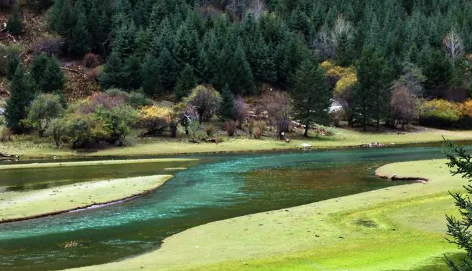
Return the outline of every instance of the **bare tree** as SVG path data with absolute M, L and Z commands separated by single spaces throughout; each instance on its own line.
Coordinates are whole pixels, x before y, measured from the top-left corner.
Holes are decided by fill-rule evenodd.
M 407 86 L 397 85 L 393 91 L 390 104 L 393 121 L 395 126 L 401 125 L 403 129 L 413 120 L 418 118 L 418 112 L 417 108 L 419 101 L 415 95 L 411 93 Z
M 341 14 L 340 14 L 337 19 L 333 29 L 332 28 L 331 37 L 332 41 L 335 45 L 336 47 L 342 40 L 343 39 L 347 39 L 349 40 L 353 38 L 353 26 L 351 22 L 345 19 L 343 15 Z
M 244 98 L 238 95 L 235 100 L 235 118 L 238 124 L 238 128 L 242 128 L 242 126 L 246 120 L 246 119 L 248 115 L 248 109 L 249 107 Z
M 464 47 L 463 42 L 461 38 L 457 32 L 453 29 L 451 29 L 451 30 L 446 36 L 443 40 L 443 43 L 444 49 L 451 59 L 452 63 L 455 64 L 455 61 L 464 54 Z
M 268 112 L 269 118 L 273 125 L 275 125 L 277 130 L 277 135 L 279 139 L 284 139 L 284 133 L 288 132 L 289 128 L 290 121 L 290 117 L 292 112 L 292 103 L 290 97 L 286 92 L 278 91 L 270 91 L 262 94 L 262 104 L 265 110 Z
M 320 58 L 324 60 L 327 59 L 332 59 L 334 58 L 336 53 L 334 45 L 330 35 L 327 30 L 324 26 L 319 33 L 317 35 L 316 39 L 313 41 L 312 48 L 314 48 L 315 52 Z
M 266 7 L 266 4 L 264 0 L 253 0 L 253 3 L 248 12 L 249 13 L 251 13 L 255 19 L 256 20 L 258 20 L 262 14 Z

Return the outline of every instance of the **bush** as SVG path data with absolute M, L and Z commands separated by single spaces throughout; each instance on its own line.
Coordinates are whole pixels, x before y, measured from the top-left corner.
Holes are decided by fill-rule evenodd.
M 47 94 L 39 94 L 32 103 L 28 110 L 27 123 L 33 127 L 34 129 L 38 131 L 40 137 L 42 137 L 44 133 L 48 128 L 52 120 L 60 117 L 63 111 L 63 107 L 61 101 L 61 97 L 57 95 Z
M 43 53 L 44 53 L 48 56 L 59 56 L 64 46 L 64 40 L 60 37 L 55 37 L 47 36 L 35 42 L 32 46 L 33 55 L 37 56 Z
M 456 125 L 460 119 L 466 115 L 462 104 L 436 99 L 437 100 L 426 101 L 421 105 L 420 118 L 420 123 L 423 125 L 437 127 L 450 127 Z
M 89 68 L 95 68 L 100 64 L 99 57 L 96 55 L 92 53 L 87 53 L 84 57 L 82 62 L 84 67 Z
M 103 73 L 103 66 L 98 66 L 98 67 L 91 69 L 87 70 L 86 73 L 86 77 L 91 80 L 96 81 L 98 82 L 99 78 Z
M 206 125 L 205 127 L 205 131 L 208 137 L 212 137 L 214 134 L 214 127 L 211 125 Z
M 172 114 L 172 110 L 168 108 L 155 106 L 146 106 L 139 109 L 139 114 L 138 127 L 147 130 L 143 135 L 155 134 L 161 132 L 168 126 L 171 121 Z
M 138 92 L 130 92 L 128 98 L 128 104 L 134 108 L 138 108 L 146 106 L 150 106 L 154 104 L 153 103 L 152 100 L 151 100 L 145 96 L 145 94 Z
M 11 141 L 12 139 L 12 130 L 7 127 L 4 127 L 0 128 L 0 142 L 4 142 Z
M 200 123 L 207 121 L 217 112 L 220 104 L 221 98 L 220 94 L 212 87 L 208 86 L 200 85 L 195 88 L 191 92 L 190 96 L 185 99 L 185 102 L 195 108 L 198 114 Z
M 236 122 L 232 120 L 229 120 L 225 122 L 225 129 L 229 137 L 230 135 L 230 137 L 234 136 L 237 128 L 237 124 Z
M 0 74 L 2 76 L 6 76 L 8 58 L 9 60 L 13 57 L 19 57 L 19 56 L 23 50 L 21 46 L 16 44 L 6 45 L 0 43 Z
M 263 135 L 263 132 L 261 128 L 257 127 L 256 127 L 253 133 L 253 137 L 256 139 L 260 139 Z
M 4 116 L 2 115 L 0 115 L 0 126 L 5 125 L 6 121 Z

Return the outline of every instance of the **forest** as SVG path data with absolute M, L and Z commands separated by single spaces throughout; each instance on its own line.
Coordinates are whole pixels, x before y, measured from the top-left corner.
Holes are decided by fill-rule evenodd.
M 235 121 L 224 125 L 241 127 L 249 106 L 243 97 L 261 97 L 265 112 L 270 110 L 264 100 L 276 105 L 273 116 L 278 136 L 287 131 L 291 120 L 301 123 L 307 136 L 309 128 L 319 124 L 338 124 L 344 120 L 350 125 L 364 128 L 386 126 L 407 128 L 412 122 L 428 126 L 464 128 L 472 126 L 472 89 L 470 85 L 472 34 L 472 2 L 464 0 L 380 0 L 320 0 L 316 1 L 302 0 L 103 0 L 30 0 L 24 1 L 1 0 L 0 7 L 11 12 L 5 29 L 10 35 L 22 36 L 21 14 L 27 9 L 39 14 L 45 14 L 49 33 L 37 41 L 31 50 L 35 57 L 31 63 L 22 62 L 22 50 L 13 44 L 0 47 L 6 59 L 0 66 L 1 73 L 11 81 L 4 122 L 13 132 L 20 133 L 30 127 L 36 128 L 41 135 L 53 126 L 61 131 L 61 123 L 84 121 L 83 115 L 91 115 L 90 124 L 81 124 L 89 135 L 98 130 L 97 119 L 109 130 L 101 138 L 117 139 L 122 135 L 119 127 L 139 123 L 150 133 L 170 127 L 171 133 L 178 124 L 184 125 L 187 134 L 192 115 L 201 123 L 216 115 L 223 121 Z M 61 61 L 80 61 L 87 71 L 86 76 L 104 92 L 77 99 L 65 99 L 63 90 L 66 79 L 62 74 Z M 174 101 L 175 108 L 152 108 L 153 101 Z M 90 109 L 90 103 L 101 105 L 100 110 Z M 117 105 L 123 105 L 120 112 L 112 112 Z M 112 120 L 124 115 L 128 117 L 119 121 Z M 44 106 L 45 100 L 57 106 Z M 342 110 L 330 110 L 333 104 Z M 46 108 L 57 108 L 52 112 L 45 112 Z

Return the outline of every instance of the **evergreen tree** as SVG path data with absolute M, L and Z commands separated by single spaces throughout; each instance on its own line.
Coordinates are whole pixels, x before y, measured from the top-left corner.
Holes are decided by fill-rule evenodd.
M 380 120 L 388 115 L 391 94 L 390 85 L 390 75 L 383 58 L 379 57 L 371 48 L 365 48 L 357 67 L 357 74 L 358 84 L 352 88 L 351 94 L 353 103 L 353 109 L 365 131 L 370 120 L 373 119 L 376 121 L 377 130 L 380 130 Z
M 163 88 L 164 91 L 173 90 L 178 78 L 179 72 L 179 66 L 167 48 L 164 48 L 161 53 L 157 61 L 157 71 L 159 75 L 159 80 L 160 84 Z
M 303 62 L 299 69 L 297 71 L 294 78 L 294 85 L 291 92 L 296 119 L 305 125 L 304 137 L 308 137 L 309 128 L 316 123 L 321 124 L 326 124 L 329 119 L 328 111 L 331 104 L 332 92 L 329 88 L 323 70 L 317 65 L 308 60 Z
M 465 252 L 463 257 L 459 257 L 460 261 L 455 261 L 449 258 L 446 258 L 451 271 L 469 271 L 472 267 L 472 237 L 469 230 L 472 225 L 472 203 L 470 196 L 472 193 L 472 187 L 468 185 L 464 186 L 467 194 L 459 193 L 451 193 L 455 201 L 455 204 L 458 209 L 459 219 L 453 216 L 447 215 L 447 234 L 453 238 L 449 240 L 449 242 L 456 245 Z M 445 153 L 449 161 L 448 160 L 447 166 L 451 169 L 451 173 L 453 176 L 458 175 L 470 182 L 472 178 L 472 170 L 471 155 L 467 153 L 465 149 L 449 141 L 446 141 L 445 146 Z
M 132 55 L 125 60 L 122 72 L 122 82 L 126 83 L 122 86 L 122 87 L 128 90 L 134 90 L 139 89 L 141 82 L 141 67 L 140 60 L 134 55 Z
M 15 5 L 12 10 L 7 22 L 7 26 L 6 29 L 10 34 L 14 35 L 18 35 L 22 34 L 23 30 L 23 25 L 20 17 L 18 5 Z
M 187 64 L 180 74 L 177 84 L 174 90 L 174 97 L 175 95 L 177 101 L 181 101 L 183 98 L 188 96 L 191 90 L 197 86 L 197 80 L 193 72 L 193 68 L 189 65 Z
M 183 64 L 187 63 L 192 66 L 196 66 L 197 62 L 198 54 L 198 36 L 196 30 L 192 27 L 191 27 L 189 22 L 187 22 L 181 26 L 178 31 L 175 40 L 174 51 L 174 55 L 177 60 L 179 64 Z
M 23 128 L 21 121 L 27 117 L 27 107 L 33 99 L 33 92 L 34 88 L 30 78 L 25 72 L 22 64 L 19 64 L 12 79 L 9 89 L 10 97 L 7 101 L 6 106 L 6 110 L 5 114 L 6 122 L 7 127 L 19 133 Z
M 20 63 L 19 57 L 15 55 L 8 55 L 7 58 L 7 62 L 6 75 L 7 79 L 11 81 L 15 73 L 17 68 Z
M 90 34 L 87 29 L 87 20 L 85 12 L 82 1 L 77 1 L 74 7 L 74 13 L 76 17 L 75 23 L 67 39 L 68 48 L 68 52 L 78 56 L 81 56 L 90 51 L 91 39 Z
M 117 88 L 121 88 L 123 84 L 122 71 L 123 67 L 122 66 L 123 62 L 117 52 L 113 52 L 109 57 L 107 62 L 105 65 L 103 74 L 100 76 L 99 80 L 100 86 L 104 89 Z
M 64 75 L 60 67 L 60 63 L 57 59 L 53 57 L 48 57 L 43 53 L 34 59 L 31 65 L 30 70 L 31 76 L 39 90 L 42 92 L 49 93 L 57 91 L 62 91 L 65 81 Z
M 151 97 L 162 93 L 162 86 L 160 85 L 159 76 L 159 71 L 158 73 L 159 67 L 156 58 L 152 54 L 148 53 L 145 58 L 142 66 L 141 67 L 141 75 L 142 81 L 141 85 L 143 90 L 147 95 Z
M 218 114 L 221 120 L 223 121 L 230 120 L 234 120 L 236 112 L 235 107 L 235 101 L 234 97 L 229 88 L 227 84 L 222 90 L 221 101 Z

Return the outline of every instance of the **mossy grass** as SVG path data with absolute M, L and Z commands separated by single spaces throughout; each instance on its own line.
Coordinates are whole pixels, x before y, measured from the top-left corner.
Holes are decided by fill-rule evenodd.
M 46 216 L 89 207 L 123 200 L 145 194 L 156 189 L 172 177 L 171 175 L 157 175 L 152 176 L 85 182 L 76 184 L 26 192 L 4 192 L 0 193 L 0 223 L 16 221 Z

